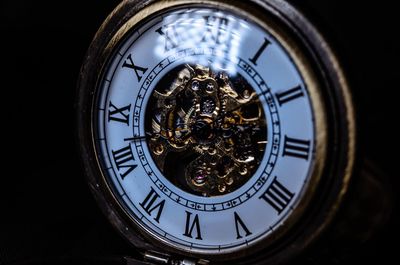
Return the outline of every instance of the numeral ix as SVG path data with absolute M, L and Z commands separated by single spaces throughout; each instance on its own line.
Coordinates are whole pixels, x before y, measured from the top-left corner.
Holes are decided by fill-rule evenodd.
M 120 108 L 116 107 L 110 100 L 109 107 L 108 118 L 108 122 L 113 121 L 124 123 L 129 126 L 129 119 L 131 104 L 128 105 Z

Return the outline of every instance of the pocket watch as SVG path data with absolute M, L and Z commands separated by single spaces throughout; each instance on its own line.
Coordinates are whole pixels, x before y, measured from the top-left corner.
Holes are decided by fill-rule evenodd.
M 340 207 L 352 176 L 355 153 L 355 119 L 350 91 L 340 64 L 326 41 L 301 13 L 283 0 L 179 0 L 175 1 L 149 0 L 126 0 L 121 3 L 104 22 L 93 40 L 81 70 L 78 88 L 79 135 L 82 157 L 91 190 L 109 220 L 121 234 L 151 262 L 169 264 L 206 264 L 223 263 L 250 264 L 283 262 L 302 252 L 325 230 Z

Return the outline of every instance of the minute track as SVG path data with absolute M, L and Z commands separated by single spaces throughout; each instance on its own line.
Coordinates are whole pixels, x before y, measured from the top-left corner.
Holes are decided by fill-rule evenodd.
M 229 201 L 224 201 L 217 203 L 199 203 L 186 199 L 172 191 L 165 193 L 159 185 L 156 185 L 160 191 L 169 197 L 169 198 L 179 196 L 184 200 L 178 202 L 172 199 L 171 200 L 184 206 L 190 209 L 195 209 L 201 211 L 221 211 L 233 208 L 238 206 L 250 199 L 255 193 L 262 188 L 267 181 L 273 168 L 271 165 L 275 165 L 278 158 L 278 155 L 280 143 L 280 131 L 279 126 L 275 126 L 271 132 L 273 135 L 273 147 L 267 164 L 264 170 L 254 183 L 254 185 L 234 198 L 229 199 Z M 236 60 L 239 67 L 244 70 L 246 69 L 245 73 L 251 72 L 253 74 L 249 77 L 257 83 L 261 92 L 259 94 L 263 96 L 267 102 L 272 102 L 267 106 L 274 108 L 271 111 L 272 122 L 279 122 L 279 116 L 277 108 L 275 108 L 276 104 L 273 103 L 274 99 L 266 83 L 253 67 L 245 61 L 239 58 Z M 179 58 L 181 59 L 186 58 L 182 55 L 193 56 L 209 55 L 214 53 L 210 48 L 206 52 L 200 53 L 201 49 L 197 49 L 197 55 L 194 49 L 179 50 L 173 55 L 171 55 L 160 61 L 165 63 L 158 63 L 150 72 L 150 74 L 155 74 L 154 69 L 158 67 L 161 64 L 166 68 L 176 61 L 169 58 Z M 147 89 L 155 79 L 153 75 L 152 78 L 144 77 L 142 87 L 138 94 L 146 96 Z M 157 176 L 151 180 L 155 183 L 163 183 L 151 167 L 147 160 L 146 156 L 144 154 L 140 156 L 142 165 L 148 165 L 153 176 Z M 135 103 L 135 115 L 140 121 L 142 111 L 136 108 L 143 106 L 142 99 L 137 99 Z M 140 141 L 135 140 L 136 144 L 135 143 L 136 148 L 140 147 L 143 149 L 142 144 L 147 137 L 140 136 Z M 138 135 L 142 130 L 138 123 L 134 128 L 134 134 Z M 192 204 L 197 205 L 203 205 L 199 208 L 191 207 Z M 221 205 L 221 207 L 214 210 L 212 208 L 216 205 Z M 235 201 L 235 204 L 229 204 L 230 201 Z M 157 75 L 163 71 L 158 71 Z M 249 192 L 253 189 L 255 192 Z M 250 197 L 246 194 L 252 194 Z M 167 64 L 164 62 L 170 62 Z

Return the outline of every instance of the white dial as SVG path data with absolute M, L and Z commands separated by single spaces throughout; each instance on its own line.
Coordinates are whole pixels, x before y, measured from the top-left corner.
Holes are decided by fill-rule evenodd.
M 107 64 L 99 85 L 94 110 L 97 153 L 106 179 L 115 196 L 134 222 L 150 236 L 176 248 L 201 253 L 227 253 L 256 244 L 288 225 L 288 219 L 305 199 L 314 168 L 316 145 L 315 111 L 305 78 L 291 54 L 274 34 L 253 21 L 233 12 L 204 7 L 182 7 L 161 13 L 137 24 L 117 47 Z

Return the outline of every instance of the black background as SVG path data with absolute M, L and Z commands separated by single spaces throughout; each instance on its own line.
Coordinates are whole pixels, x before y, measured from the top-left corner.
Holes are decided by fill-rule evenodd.
M 96 0 L 74 1 L 2 1 L 0 3 L 0 42 L 1 132 L 0 215 L 0 264 L 35 260 L 40 262 L 55 257 L 108 257 L 131 254 L 133 250 L 111 227 L 101 213 L 88 190 L 79 159 L 77 148 L 74 105 L 77 78 L 84 55 L 98 27 L 119 1 L 100 1 Z M 398 191 L 399 178 L 396 170 L 398 162 L 398 132 L 395 127 L 399 121 L 397 99 L 399 70 L 397 50 L 400 46 L 397 40 L 399 20 L 394 4 L 372 1 L 324 0 L 293 1 L 308 15 L 332 44 L 343 61 L 353 89 L 357 106 L 360 137 L 360 156 L 367 157 L 376 163 L 391 179 L 393 190 Z M 372 242 L 365 244 L 365 251 L 356 252 L 351 260 L 361 262 L 376 262 L 380 264 L 393 264 L 398 262 L 398 214 L 394 213 L 388 225 Z

